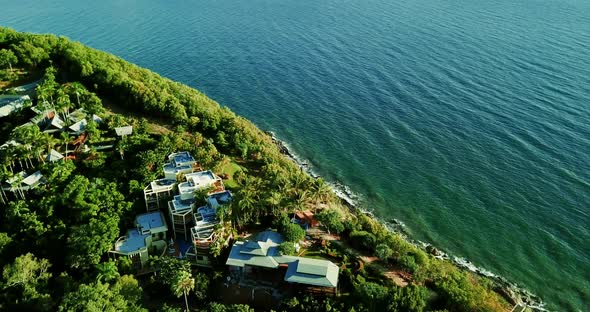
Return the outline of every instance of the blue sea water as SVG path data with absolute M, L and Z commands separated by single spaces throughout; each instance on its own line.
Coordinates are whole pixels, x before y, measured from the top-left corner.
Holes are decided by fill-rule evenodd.
M 272 130 L 328 180 L 341 182 L 361 196 L 363 205 L 385 219 L 394 217 L 404 222 L 412 235 L 523 285 L 545 299 L 552 310 L 590 311 L 590 0 L 314 0 L 191 1 L 115 0 L 94 1 L 0 0 L 0 24 L 23 31 L 56 33 L 112 53 L 198 89 L 267 130 Z

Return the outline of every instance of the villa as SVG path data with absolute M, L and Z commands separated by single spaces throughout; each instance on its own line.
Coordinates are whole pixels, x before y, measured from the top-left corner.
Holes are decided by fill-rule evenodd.
M 144 197 L 146 205 L 146 209 L 148 212 L 153 211 L 157 211 L 162 208 L 164 202 L 168 201 L 174 194 L 174 187 L 176 183 L 176 180 L 164 179 L 159 179 L 153 181 L 144 188 Z
M 20 191 L 28 191 L 35 188 L 40 185 L 46 182 L 45 178 L 43 176 L 40 171 L 36 171 L 36 172 L 29 175 L 24 171 L 22 171 L 5 181 L 7 184 L 2 186 L 3 190 L 8 190 L 13 192 Z
M 209 247 L 216 239 L 214 232 L 216 225 L 220 222 L 217 218 L 216 211 L 219 206 L 228 204 L 232 198 L 231 192 L 225 190 L 222 179 L 209 170 L 194 172 L 200 168 L 192 156 L 187 152 L 179 152 L 168 155 L 169 162 L 164 167 L 164 178 L 153 181 L 143 189 L 147 212 L 158 211 L 166 206 L 170 220 L 171 228 L 175 241 L 175 247 L 183 250 L 176 250 L 177 256 L 181 257 L 185 256 L 194 260 L 197 265 L 210 266 L 209 253 Z M 196 204 L 201 199 L 195 197 L 195 191 L 207 190 L 206 204 L 200 207 Z M 167 201 L 167 206 L 162 202 Z M 184 181 L 179 181 L 182 177 Z
M 129 257 L 136 268 L 142 268 L 147 262 L 150 255 L 162 255 L 166 250 L 168 245 L 166 241 L 166 233 L 168 230 L 164 216 L 161 212 L 152 212 L 141 214 L 136 216 L 135 223 L 135 228 L 129 229 L 126 236 L 119 238 L 110 252 L 115 254 Z
M 193 245 L 186 255 L 193 257 L 197 265 L 206 266 L 210 266 L 210 261 L 209 248 L 213 242 L 215 242 L 217 238 L 214 231 L 217 224 L 219 224 L 219 220 L 217 216 L 217 210 L 220 206 L 229 204 L 233 198 L 229 191 L 218 192 L 207 197 L 207 205 L 198 208 L 193 214 L 195 226 L 191 228 L 191 237 Z
M 172 180 L 177 180 L 179 174 L 185 174 L 193 172 L 193 167 L 196 163 L 195 159 L 187 152 L 179 152 L 177 153 L 173 153 L 168 156 L 169 163 L 166 163 L 163 168 L 164 170 L 165 179 Z
M 268 230 L 259 233 L 255 239 L 247 241 L 238 241 L 233 245 L 226 263 L 230 268 L 234 276 L 238 276 L 241 285 L 252 286 L 262 285 L 273 286 L 278 286 L 282 283 L 292 284 L 308 288 L 312 288 L 323 293 L 336 293 L 337 289 L 339 270 L 338 266 L 330 261 L 326 260 L 280 255 L 278 247 L 283 241 L 282 236 L 276 232 Z
M 26 101 L 30 101 L 30 97 L 27 95 L 0 95 L 0 118 L 7 116 L 11 114 L 15 111 L 23 107 Z

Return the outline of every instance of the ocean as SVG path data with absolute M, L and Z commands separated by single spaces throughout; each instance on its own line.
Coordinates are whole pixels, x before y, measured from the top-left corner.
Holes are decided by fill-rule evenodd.
M 396 218 L 404 223 L 410 235 L 507 278 L 541 296 L 554 311 L 590 311 L 590 1 L 578 0 L 429 0 L 305 0 L 195 1 L 113 0 L 96 1 L 0 0 L 0 24 L 17 30 L 63 35 L 108 52 L 198 89 L 282 139 L 319 174 L 329 181 L 346 185 L 359 196 L 360 204 L 384 219 Z

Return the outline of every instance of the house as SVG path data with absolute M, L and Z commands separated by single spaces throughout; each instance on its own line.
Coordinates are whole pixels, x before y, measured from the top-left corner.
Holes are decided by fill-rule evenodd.
M 220 206 L 229 204 L 233 198 L 229 191 L 218 192 L 207 197 L 207 205 L 198 208 L 194 213 L 194 227 L 191 228 L 191 237 L 193 245 L 187 254 L 187 255 L 192 257 L 197 265 L 204 266 L 210 266 L 210 257 L 209 248 L 217 239 L 215 232 L 215 228 L 219 222 L 217 215 L 217 210 Z
M 256 285 L 265 283 L 276 286 L 282 283 L 293 284 L 317 290 L 323 292 L 335 293 L 337 289 L 339 270 L 338 266 L 328 260 L 314 259 L 302 257 L 279 255 L 278 246 L 284 241 L 279 233 L 267 230 L 258 234 L 255 239 L 247 241 L 238 241 L 233 245 L 226 263 L 234 275 L 238 276 L 241 284 L 248 285 L 252 284 Z
M 124 126 L 122 127 L 117 127 L 114 129 L 117 136 L 123 137 L 124 136 L 131 135 L 132 133 L 132 126 Z
M 49 153 L 46 157 L 45 160 L 48 162 L 53 162 L 61 160 L 65 157 L 60 153 L 53 149 L 51 149 Z
M 68 128 L 70 132 L 76 135 L 83 133 L 87 125 L 87 121 L 86 119 L 82 119 L 82 120 L 76 122 L 70 126 Z
M 167 251 L 166 233 L 168 230 L 164 216 L 161 212 L 150 212 L 142 214 L 136 216 L 135 223 L 135 228 L 129 229 L 126 235 L 118 239 L 110 253 L 129 257 L 136 268 L 142 268 L 147 262 L 150 255 L 162 255 Z
M 222 179 L 214 174 L 212 171 L 208 170 L 209 171 L 203 171 L 185 174 L 186 182 L 178 183 L 178 192 L 182 199 L 187 199 L 194 198 L 194 193 L 199 190 L 202 190 L 211 188 L 215 191 L 220 192 L 224 190 Z
M 178 174 L 184 174 L 193 172 L 193 167 L 196 163 L 195 159 L 187 152 L 183 152 L 173 153 L 168 156 L 169 162 L 163 166 L 165 178 L 171 180 L 177 180 Z
M 31 100 L 28 95 L 0 95 L 0 118 L 7 116 L 11 114 L 17 110 L 23 107 L 26 102 Z
M 162 205 L 162 201 L 168 201 L 174 194 L 174 187 L 176 183 L 176 180 L 163 179 L 159 179 L 153 181 L 144 188 L 144 197 L 146 205 L 146 209 L 148 212 L 153 211 L 158 211 Z
M 185 240 L 188 240 L 188 235 L 190 231 L 190 226 L 193 221 L 193 211 L 195 200 L 194 198 L 183 199 L 180 195 L 176 195 L 172 200 L 168 202 L 168 209 L 170 217 L 172 224 L 172 228 L 175 238 L 177 234 L 182 234 Z
M 295 221 L 299 224 L 306 229 L 315 227 L 319 224 L 317 220 L 312 212 L 308 210 L 302 211 L 297 210 L 295 213 Z

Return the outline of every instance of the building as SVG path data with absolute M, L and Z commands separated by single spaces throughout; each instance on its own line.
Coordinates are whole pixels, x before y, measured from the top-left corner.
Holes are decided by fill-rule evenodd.
M 172 200 L 168 202 L 168 209 L 170 217 L 172 224 L 172 230 L 176 239 L 178 233 L 183 236 L 185 240 L 188 240 L 188 235 L 190 231 L 190 227 L 193 221 L 193 212 L 195 201 L 194 196 L 193 198 L 183 199 L 180 195 L 176 195 Z
M 45 159 L 46 162 L 53 162 L 61 160 L 64 158 L 64 155 L 63 155 L 55 150 L 56 149 L 51 149 Z
M 179 174 L 185 174 L 193 172 L 193 167 L 196 163 L 195 159 L 187 152 L 183 152 L 173 153 L 168 156 L 169 162 L 165 164 L 163 168 L 165 177 L 165 179 L 172 180 L 177 180 Z
M 194 213 L 194 227 L 191 228 L 191 237 L 193 245 L 187 254 L 187 255 L 192 257 L 197 265 L 206 266 L 211 265 L 209 248 L 217 239 L 215 232 L 215 228 L 219 222 L 217 215 L 217 209 L 221 206 L 229 204 L 233 198 L 229 191 L 218 192 L 207 197 L 207 205 L 198 208 Z
M 27 101 L 30 101 L 30 97 L 27 95 L 0 95 L 0 118 L 7 116 L 11 114 L 24 106 Z
M 323 292 L 336 293 L 337 289 L 339 270 L 338 266 L 328 260 L 314 259 L 302 257 L 279 255 L 278 246 L 284 241 L 279 233 L 267 230 L 258 234 L 255 239 L 247 241 L 238 241 L 233 245 L 226 263 L 234 275 L 238 277 L 242 285 L 254 286 L 262 284 L 277 286 L 282 283 L 286 283 L 314 289 Z
M 129 257 L 136 268 L 142 268 L 147 262 L 150 255 L 162 255 L 167 251 L 166 233 L 168 230 L 164 216 L 161 212 L 151 212 L 142 214 L 136 216 L 135 223 L 135 228 L 128 230 L 126 236 L 120 237 L 116 242 L 113 249 L 109 252 L 117 255 Z
M 221 178 L 215 175 L 212 171 L 208 170 L 209 171 L 203 171 L 185 174 L 186 182 L 178 183 L 178 192 L 182 199 L 189 199 L 194 198 L 194 192 L 201 190 L 206 190 L 211 189 L 210 194 L 224 191 L 223 183 Z
M 132 126 L 124 126 L 122 127 L 117 127 L 114 129 L 117 136 L 123 137 L 132 134 L 132 130 L 133 130 Z
M 174 195 L 174 187 L 176 183 L 176 180 L 163 179 L 159 179 L 153 181 L 144 188 L 144 197 L 146 205 L 146 209 L 148 212 L 153 211 L 157 211 L 163 207 L 165 202 L 171 199 Z
M 306 229 L 315 227 L 319 224 L 317 220 L 312 212 L 308 210 L 302 211 L 297 210 L 295 213 L 295 221 L 304 228 Z
M 5 181 L 7 182 L 1 187 L 5 190 L 8 190 L 13 192 L 22 191 L 28 191 L 35 188 L 40 185 L 45 183 L 46 181 L 44 177 L 40 171 L 37 171 L 29 175 L 25 171 L 21 171 Z

